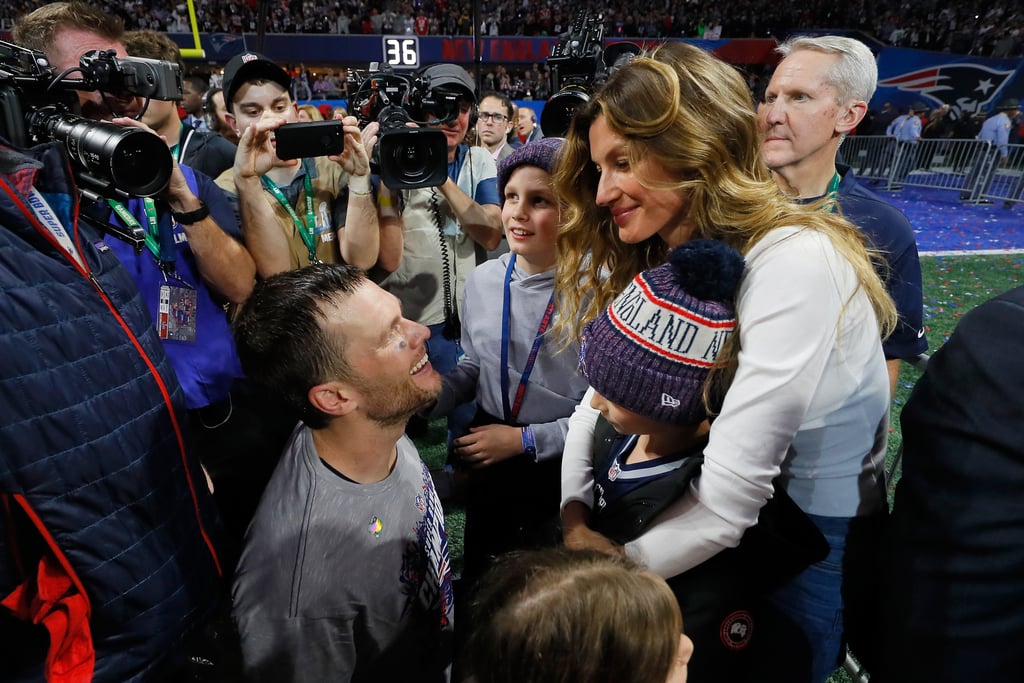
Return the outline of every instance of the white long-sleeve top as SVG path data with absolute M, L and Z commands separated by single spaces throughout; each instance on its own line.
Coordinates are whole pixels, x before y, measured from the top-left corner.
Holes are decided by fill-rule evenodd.
M 804 512 L 825 516 L 850 517 L 876 510 L 884 501 L 883 471 L 888 421 L 888 378 L 875 315 L 851 265 L 838 253 L 825 235 L 809 229 L 781 228 L 771 232 L 748 251 L 746 271 L 736 299 L 741 349 L 736 373 L 717 419 L 713 422 L 701 474 L 688 494 L 670 506 L 644 534 L 626 545 L 626 553 L 666 578 L 674 576 L 739 543 L 744 531 L 755 523 L 760 509 L 773 492 L 773 480 L 781 474 L 780 483 Z M 562 506 L 575 499 L 593 506 L 591 461 L 593 427 L 597 415 L 587 394 L 571 419 L 563 459 Z

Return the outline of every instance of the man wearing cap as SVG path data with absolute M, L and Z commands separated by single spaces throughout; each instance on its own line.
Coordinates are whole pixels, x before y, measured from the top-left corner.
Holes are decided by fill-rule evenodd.
M 344 119 L 345 150 L 340 156 L 282 160 L 275 153 L 274 131 L 283 124 L 298 123 L 297 108 L 290 94 L 291 76 L 276 63 L 252 51 L 234 56 L 225 66 L 223 82 L 227 121 L 240 136 L 234 166 L 215 180 L 237 205 L 243 232 L 261 278 L 314 263 L 347 263 L 367 270 L 377 264 L 380 253 L 380 227 L 390 219 L 400 227 L 400 218 L 385 187 L 375 194 L 371 184 L 369 157 L 379 125 L 371 122 L 361 134 L 354 116 Z
M 923 125 L 920 115 L 928 111 L 928 106 L 922 102 L 917 102 L 907 108 L 907 113 L 900 115 L 890 123 L 886 131 L 886 135 L 897 138 L 898 146 L 895 162 L 897 168 L 891 175 L 891 181 L 896 184 L 891 189 L 902 189 L 898 184 L 902 181 L 908 172 L 913 169 L 917 159 L 917 146 L 920 142 Z
M 985 120 L 976 139 L 990 142 L 990 147 L 980 154 L 978 161 L 964 185 L 966 191 L 961 194 L 961 201 L 975 197 L 978 203 L 987 204 L 992 202 L 984 197 L 996 175 L 995 166 L 1006 166 L 1009 158 L 1009 137 L 1012 126 L 1012 121 L 1020 109 L 1018 99 L 1009 98 L 1000 102 L 996 108 L 996 113 Z M 972 195 L 970 191 L 979 178 L 985 178 L 985 186 L 977 193 Z M 1016 197 L 1020 190 L 1020 182 L 1017 181 L 1009 196 Z M 1004 202 L 1004 208 L 1010 208 L 1011 202 Z
M 927 351 L 927 342 L 924 336 L 921 273 L 915 236 L 908 220 L 899 210 L 861 185 L 850 168 L 836 163 L 836 154 L 845 136 L 861 122 L 878 79 L 874 56 L 862 42 L 844 36 L 801 37 L 787 40 L 777 50 L 783 57 L 766 88 L 765 97 L 758 109 L 763 140 L 762 157 L 783 191 L 801 202 L 810 203 L 833 197 L 845 216 L 867 235 L 873 247 L 884 253 L 887 268 L 879 274 L 899 310 L 899 326 L 883 343 L 889 372 L 891 390 L 894 394 L 901 360 Z
M 406 316 L 431 328 L 431 337 L 428 348 L 432 365 L 443 375 L 454 368 L 461 354 L 459 317 L 466 278 L 472 269 L 484 260 L 486 251 L 497 247 L 502 237 L 496 163 L 490 153 L 482 147 L 471 147 L 464 142 L 476 100 L 474 82 L 464 68 L 452 64 L 437 64 L 425 68 L 422 73 L 432 91 L 458 95 L 458 112 L 452 119 L 447 112 L 423 112 L 443 120 L 429 127 L 440 129 L 446 135 L 448 156 L 448 177 L 441 186 L 402 191 L 404 230 L 400 224 L 381 225 L 381 263 L 400 259 L 400 265 L 382 282 L 382 286 L 400 299 Z M 461 406 L 449 416 L 449 431 L 461 435 L 475 412 L 472 402 Z

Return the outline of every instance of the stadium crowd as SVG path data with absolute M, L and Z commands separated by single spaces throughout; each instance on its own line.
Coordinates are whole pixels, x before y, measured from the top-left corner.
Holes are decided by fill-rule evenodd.
M 1017 3 L 974 0 L 953 5 L 931 1 L 910 4 L 876 0 L 853 3 L 741 0 L 725 11 L 717 3 L 670 0 L 643 8 L 634 8 L 623 2 L 596 3 L 591 0 L 551 0 L 541 3 L 494 0 L 482 3 L 479 31 L 484 35 L 556 36 L 567 30 L 570 20 L 582 10 L 601 11 L 606 18 L 607 36 L 641 38 L 675 37 L 734 38 L 783 36 L 796 28 L 860 30 L 889 45 L 995 57 L 1014 57 L 1024 55 L 1024 17 Z M 265 31 L 272 33 L 465 35 L 475 32 L 471 2 L 394 0 L 367 2 L 363 0 L 274 0 L 267 11 Z M 91 3 L 123 19 L 127 28 L 177 32 L 189 31 L 187 4 L 173 0 L 111 2 L 95 0 Z M 211 0 L 195 3 L 200 32 L 256 33 L 258 29 L 258 3 L 254 0 Z M 0 26 L 9 26 L 15 19 L 46 3 L 39 0 L 1 0 Z

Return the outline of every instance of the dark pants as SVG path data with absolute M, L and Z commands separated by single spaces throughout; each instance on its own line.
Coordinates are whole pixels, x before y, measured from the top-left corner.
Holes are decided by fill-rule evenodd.
M 464 537 L 464 566 L 462 582 L 463 590 L 471 592 L 474 584 L 487 569 L 495 557 L 513 550 L 537 548 L 550 544 L 550 522 L 559 513 L 561 459 L 537 462 L 523 453 L 485 468 L 469 470 Z M 499 422 L 481 411 L 473 422 L 473 426 Z
M 239 556 L 243 537 L 282 451 L 298 422 L 298 416 L 269 392 L 260 390 L 246 380 L 236 380 L 228 400 L 188 412 L 200 459 L 214 483 L 214 496 L 224 524 L 225 536 L 221 551 L 225 572 L 232 573 Z

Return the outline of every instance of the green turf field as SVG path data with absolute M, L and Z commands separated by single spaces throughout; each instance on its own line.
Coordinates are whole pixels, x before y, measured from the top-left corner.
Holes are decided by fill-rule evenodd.
M 1024 254 L 965 256 L 960 255 L 921 257 L 924 298 L 924 318 L 931 353 L 941 346 L 949 337 L 961 317 L 976 305 L 1021 284 L 1024 267 Z M 899 380 L 893 408 L 889 445 L 890 463 L 900 444 L 899 423 L 899 412 L 909 396 L 913 386 L 920 374 L 919 370 L 904 364 Z M 442 420 L 431 422 L 427 436 L 416 441 L 423 459 L 432 467 L 440 467 L 445 460 L 444 445 L 445 426 Z M 451 556 L 456 571 L 461 568 L 462 546 L 463 510 L 455 505 L 446 510 Z M 848 683 L 851 679 L 842 671 L 838 671 L 829 678 L 829 683 Z

